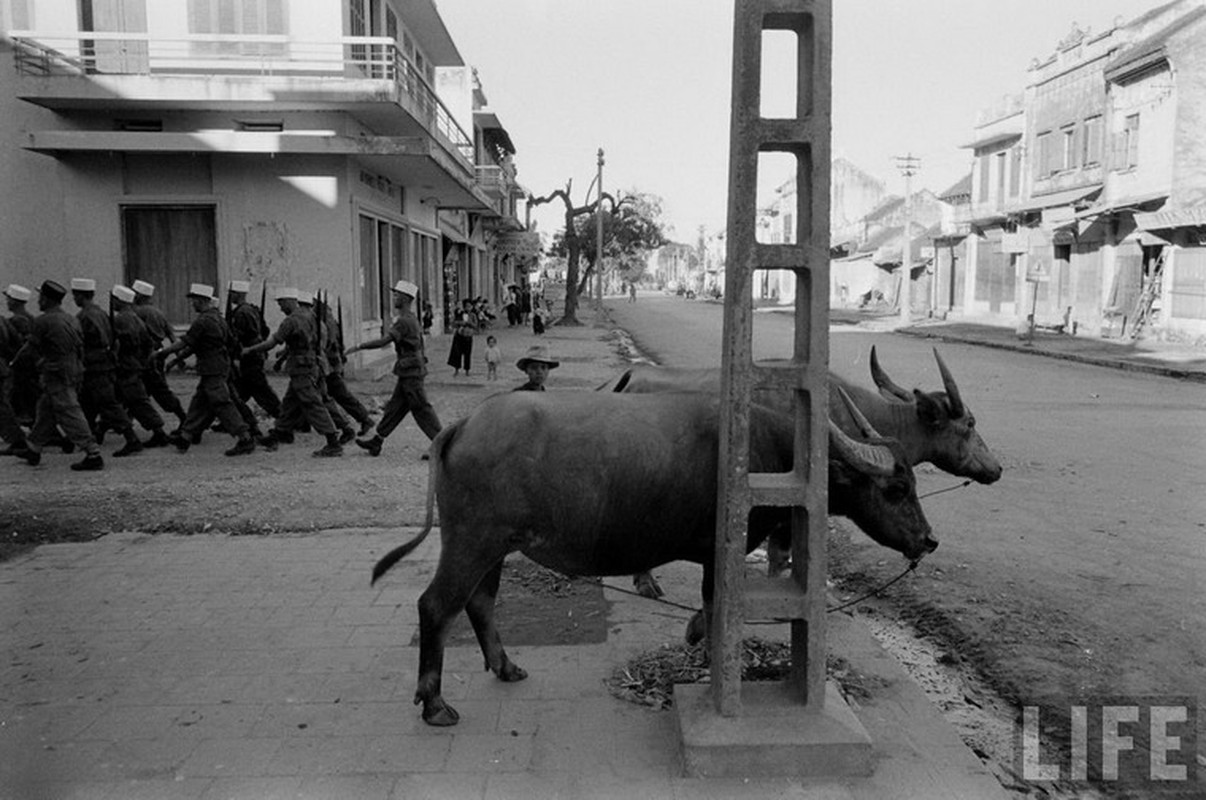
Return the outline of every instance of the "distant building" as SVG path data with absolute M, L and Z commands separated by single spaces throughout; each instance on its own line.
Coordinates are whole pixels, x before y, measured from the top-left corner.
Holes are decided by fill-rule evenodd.
M 1176 0 L 1099 35 L 1074 27 L 1050 56 L 1032 63 L 1020 101 L 980 115 L 971 143 L 975 161 L 971 201 L 960 221 L 970 227 L 963 312 L 1013 321 L 1034 313 L 1037 322 L 1067 322 L 1093 330 L 1121 332 L 1124 319 L 1132 327 L 1138 314 L 1155 330 L 1206 335 L 1206 144 L 1201 135 L 1201 120 L 1206 109 L 1206 4 L 1201 0 Z
M 240 4 L 194 0 L 11 0 L 0 4 L 4 36 L 0 43 L 0 225 L 0 281 L 35 285 L 45 278 L 93 277 L 102 286 L 148 279 L 174 324 L 189 320 L 184 293 L 191 281 L 216 285 L 222 293 L 229 279 L 316 289 L 341 300 L 348 344 L 379 335 L 391 316 L 389 287 L 402 277 L 415 282 L 440 319 L 460 297 L 481 295 L 497 302 L 501 287 L 514 281 L 525 252 L 508 239 L 523 239 L 514 145 L 486 99 L 475 71 L 465 64 L 432 0 L 246 0 Z M 377 351 L 357 358 L 387 360 L 388 354 Z

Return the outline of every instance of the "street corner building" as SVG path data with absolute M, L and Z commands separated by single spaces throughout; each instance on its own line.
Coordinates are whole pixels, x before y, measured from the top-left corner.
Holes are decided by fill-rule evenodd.
M 173 326 L 188 325 L 187 287 L 194 282 L 225 287 L 231 279 L 251 282 L 250 300 L 257 303 L 262 287 L 296 286 L 322 292 L 341 309 L 347 345 L 380 335 L 392 315 L 388 288 L 404 278 L 419 286 L 419 303 L 431 303 L 441 336 L 460 297 L 482 297 L 497 304 L 509 284 L 524 284 L 532 256 L 506 244 L 522 238 L 526 191 L 516 182 L 515 146 L 487 99 L 476 70 L 466 63 L 432 0 L 140 0 L 0 0 L 0 163 L 0 180 L 7 189 L 0 201 L 0 284 L 31 283 L 85 269 L 100 287 L 146 281 L 158 287 L 157 297 Z M 377 353 L 358 356 L 352 368 L 387 372 L 389 359 Z M 268 324 L 276 326 L 280 314 L 269 302 Z

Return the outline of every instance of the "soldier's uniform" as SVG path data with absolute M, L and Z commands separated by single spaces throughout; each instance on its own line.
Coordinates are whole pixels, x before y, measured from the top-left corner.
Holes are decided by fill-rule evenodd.
M 238 444 L 226 451 L 226 455 L 240 455 L 254 450 L 254 441 L 250 436 L 248 427 L 231 398 L 229 386 L 230 356 L 230 332 L 219 310 L 210 304 L 197 315 L 180 342 L 173 345 L 166 350 L 187 349 L 195 355 L 199 381 L 180 430 L 168 437 L 180 451 L 187 451 L 194 437 L 199 437 L 215 416 L 226 431 L 238 438 Z M 201 284 L 191 284 L 189 298 L 213 298 L 213 287 Z
M 144 281 L 136 280 L 132 286 L 136 296 L 134 311 L 145 325 L 154 347 L 161 347 L 164 341 L 175 342 L 176 337 L 171 325 L 161 310 L 151 304 L 150 299 L 153 295 L 155 286 Z M 169 387 L 164 371 L 164 364 L 152 358 L 142 375 L 143 384 L 147 393 L 163 410 L 176 416 L 182 425 L 185 419 L 185 411 L 180 400 Z
M 14 358 L 11 364 L 11 401 L 18 424 L 29 426 L 33 424 L 38 397 L 41 393 L 36 360 L 32 350 L 26 349 Z M 5 292 L 9 309 L 12 314 L 9 321 L 18 335 L 20 344 L 24 344 L 28 340 L 32 330 L 33 316 L 24 305 L 31 295 L 30 290 L 12 283 Z
M 125 438 L 126 444 L 112 455 L 119 457 L 130 455 L 144 449 L 135 434 L 130 418 L 118 397 L 115 376 L 114 338 L 108 314 L 91 301 L 96 288 L 93 279 L 73 278 L 71 282 L 72 291 L 81 310 L 77 314 L 83 337 L 83 382 L 79 399 L 85 415 L 98 442 L 106 430 L 115 430 Z
M 9 445 L 2 453 L 12 455 L 26 449 L 26 440 L 25 433 L 17 422 L 11 402 L 12 380 L 12 371 L 10 363 L 20 349 L 23 341 L 16 329 L 7 317 L 0 317 L 0 437 Z
M 289 386 L 282 400 L 282 409 L 273 429 L 261 442 L 267 448 L 274 449 L 278 443 L 290 441 L 294 432 L 307 420 L 314 430 L 327 438 L 328 445 L 314 455 L 332 456 L 342 454 L 335 425 L 323 401 L 317 357 L 317 328 L 314 316 L 305 306 L 296 305 L 268 341 L 286 344 L 286 370 L 289 376 Z M 297 299 L 297 289 L 281 289 L 277 295 L 278 300 Z
M 151 360 L 150 355 L 155 347 L 145 325 L 134 310 L 133 303 L 135 296 L 130 288 L 119 285 L 113 288 L 111 302 L 116 302 L 120 307 L 114 314 L 114 332 L 116 343 L 116 381 L 119 394 L 128 413 L 145 429 L 153 435 L 143 446 L 156 447 L 168 444 L 163 418 L 154 407 L 143 383 L 142 376 Z
M 266 355 L 257 352 L 240 357 L 237 381 L 238 392 L 244 401 L 254 400 L 273 419 L 280 415 L 281 401 L 267 380 L 264 367 Z M 244 299 L 230 311 L 228 322 L 240 348 L 249 348 L 264 341 L 266 330 L 261 311 Z M 246 281 L 230 281 L 229 291 L 246 293 L 251 287 Z
M 328 366 L 325 380 L 327 392 L 331 399 L 361 426 L 359 433 L 362 437 L 372 430 L 373 425 L 370 413 L 360 400 L 349 389 L 344 378 L 346 360 L 341 326 L 333 319 L 328 306 L 322 306 L 324 342 L 323 350 Z
M 386 405 L 373 438 L 356 440 L 357 445 L 376 457 L 380 454 L 384 440 L 405 418 L 408 413 L 413 414 L 415 421 L 426 436 L 432 440 L 440 431 L 442 426 L 435 411 L 427 397 L 424 382 L 427 371 L 421 324 L 415 314 L 407 307 L 395 319 L 386 337 L 375 341 L 392 343 L 395 349 L 396 359 L 393 372 L 397 379 L 393 393 Z M 413 299 L 417 293 L 417 288 L 412 282 L 400 280 L 391 291 Z
M 315 353 L 318 371 L 318 379 L 317 384 L 324 406 L 327 410 L 335 427 L 341 431 L 339 444 L 346 444 L 355 438 L 355 431 L 343 410 L 328 391 L 327 380 L 331 371 L 331 363 L 328 357 L 330 337 L 330 327 L 326 319 L 320 319 L 314 304 L 313 294 L 307 292 L 299 292 L 299 304 L 311 313 L 315 320 L 316 330 L 316 342 Z
M 59 428 L 70 442 L 85 451 L 86 455 L 82 461 L 72 464 L 71 468 L 78 471 L 103 469 L 103 460 L 79 401 L 77 393 L 83 378 L 83 334 L 78 320 L 64 311 L 60 305 L 67 289 L 53 281 L 45 281 L 39 290 L 43 298 L 43 313 L 34 319 L 29 340 L 25 345 L 35 356 L 42 387 L 36 410 L 35 422 L 27 438 L 28 449 L 18 454 L 33 466 L 39 464 L 44 445 L 59 439 Z

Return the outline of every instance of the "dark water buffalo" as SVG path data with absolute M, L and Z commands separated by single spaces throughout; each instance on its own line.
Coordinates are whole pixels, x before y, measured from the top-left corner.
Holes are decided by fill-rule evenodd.
M 546 567 L 572 575 L 627 575 L 680 559 L 703 565 L 705 609 L 711 601 L 717 504 L 718 404 L 716 397 L 697 393 L 644 395 L 507 393 L 488 399 L 467 417 L 445 428 L 432 443 L 427 521 L 421 534 L 382 557 L 373 570 L 374 582 L 425 539 L 433 526 L 432 500 L 438 501 L 442 547 L 436 574 L 419 600 L 420 661 L 416 703 L 423 703 L 422 719 L 433 725 L 454 725 L 460 717 L 441 697 L 443 650 L 448 623 L 463 609 L 467 612 L 490 670 L 503 681 L 522 680 L 527 674 L 508 659 L 492 618 L 504 557 L 517 550 Z M 914 476 L 897 443 L 879 438 L 856 440 L 830 423 L 829 511 L 848 516 L 877 541 L 916 560 L 937 547 L 916 496 Z M 751 413 L 750 471 L 787 472 L 792 465 L 793 420 L 774 411 L 756 406 Z M 759 507 L 751 517 L 748 546 L 751 550 L 768 534 L 790 524 L 790 509 Z
M 906 391 L 891 381 L 878 362 L 876 351 L 872 346 L 870 360 L 871 372 L 879 393 L 852 383 L 831 371 L 829 375 L 829 414 L 849 434 L 858 429 L 836 392 L 840 388 L 847 392 L 861 411 L 881 434 L 898 440 L 911 464 L 930 463 L 945 472 L 989 485 L 1001 477 L 1001 465 L 976 430 L 976 419 L 962 400 L 955 380 L 935 348 L 934 352 L 945 392 Z M 679 369 L 637 364 L 601 387 L 601 391 L 644 393 L 689 391 L 720 392 L 720 369 Z M 790 398 L 785 392 L 757 392 L 755 402 L 790 413 Z
M 899 441 L 910 464 L 930 463 L 946 472 L 985 484 L 993 483 L 1001 477 L 1001 466 L 975 428 L 975 418 L 962 400 L 955 380 L 936 349 L 934 353 L 946 392 L 906 391 L 893 383 L 879 364 L 876 351 L 872 346 L 870 358 L 871 373 L 879 393 L 852 383 L 831 371 L 829 375 L 829 413 L 832 420 L 850 434 L 858 430 L 856 422 L 839 397 L 839 391 L 844 391 L 881 434 Z M 598 389 L 604 391 L 640 394 L 683 391 L 720 392 L 720 370 L 716 368 L 677 369 L 646 365 L 636 365 Z M 758 391 L 754 401 L 791 414 L 791 397 L 785 392 Z M 663 592 L 651 574 L 642 572 L 634 576 L 634 585 L 643 596 L 659 598 Z M 773 546 L 768 549 L 773 571 L 785 568 L 786 556 L 782 549 Z

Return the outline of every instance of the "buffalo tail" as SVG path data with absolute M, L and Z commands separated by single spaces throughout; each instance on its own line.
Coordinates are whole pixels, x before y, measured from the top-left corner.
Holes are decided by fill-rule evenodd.
M 414 538 L 390 551 L 377 561 L 373 569 L 370 585 L 372 585 L 396 564 L 416 549 L 426 538 L 434 526 L 434 511 L 439 472 L 445 450 L 447 446 L 461 426 L 463 419 L 443 429 L 432 442 L 430 447 L 429 478 L 426 506 L 426 516 L 423 530 Z

